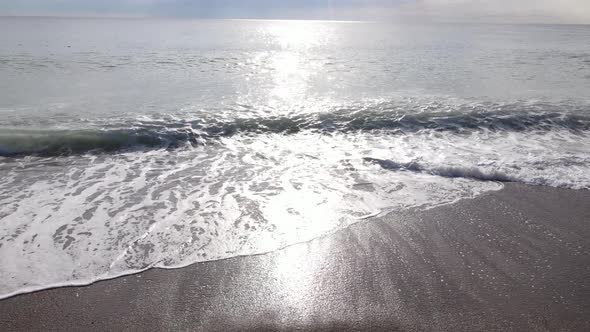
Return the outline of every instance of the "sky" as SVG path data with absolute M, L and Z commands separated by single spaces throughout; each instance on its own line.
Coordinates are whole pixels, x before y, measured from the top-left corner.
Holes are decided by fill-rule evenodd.
M 590 0 L 0 0 L 0 16 L 92 16 L 167 17 L 228 18 L 304 19 L 369 20 L 400 20 L 455 21 L 517 23 L 567 23 L 590 24 Z

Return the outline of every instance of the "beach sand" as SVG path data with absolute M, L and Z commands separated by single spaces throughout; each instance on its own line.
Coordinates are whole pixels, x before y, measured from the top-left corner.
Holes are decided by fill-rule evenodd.
M 96 283 L 90 286 L 54 289 L 18 296 L 0 301 L 0 331 L 101 330 L 293 330 L 483 331 L 590 331 L 590 192 L 507 184 L 503 190 L 453 204 L 424 211 L 408 211 L 360 223 L 330 235 L 268 254 L 201 263 L 177 270 L 154 269 L 139 274 Z

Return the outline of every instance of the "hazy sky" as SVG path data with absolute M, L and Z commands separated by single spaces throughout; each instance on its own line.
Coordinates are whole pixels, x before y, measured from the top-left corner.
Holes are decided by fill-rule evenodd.
M 0 15 L 115 16 L 161 16 L 233 18 L 280 18 L 366 20 L 424 20 L 447 21 L 505 22 L 586 23 L 590 23 L 590 0 L 0 0 Z

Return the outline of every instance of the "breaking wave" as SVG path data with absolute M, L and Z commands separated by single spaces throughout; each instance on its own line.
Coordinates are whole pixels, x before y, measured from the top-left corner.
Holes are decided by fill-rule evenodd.
M 590 112 L 582 107 L 565 111 L 551 105 L 515 105 L 481 105 L 467 109 L 465 106 L 450 110 L 427 110 L 409 112 L 381 105 L 377 107 L 367 108 L 340 109 L 330 112 L 300 114 L 289 116 L 236 118 L 227 120 L 213 119 L 202 119 L 186 121 L 123 121 L 119 124 L 98 125 L 94 128 L 84 129 L 42 130 L 26 129 L 0 129 L 0 156 L 11 157 L 32 155 L 45 156 L 53 156 L 92 153 L 113 153 L 141 149 L 177 148 L 182 146 L 203 144 L 210 140 L 237 135 L 292 134 L 308 131 L 324 134 L 358 132 L 383 132 L 400 135 L 408 134 L 427 130 L 437 132 L 448 132 L 456 134 L 463 134 L 475 131 L 510 132 L 565 130 L 581 134 L 590 130 Z
M 57 284 L 78 284 L 136 272 L 152 267 L 175 268 L 198 262 L 266 252 L 316 237 L 378 215 L 413 208 L 423 209 L 447 204 L 502 188 L 502 181 L 586 190 L 590 188 L 590 112 L 585 108 L 562 104 L 484 104 L 457 106 L 423 103 L 417 108 L 384 103 L 285 116 L 265 116 L 235 112 L 218 113 L 209 111 L 188 116 L 117 118 L 82 121 L 68 120 L 58 129 L 39 129 L 26 125 L 12 126 L 5 118 L 0 120 L 0 131 L 0 248 L 7 259 L 0 274 L 7 283 L 0 286 L 0 298 Z

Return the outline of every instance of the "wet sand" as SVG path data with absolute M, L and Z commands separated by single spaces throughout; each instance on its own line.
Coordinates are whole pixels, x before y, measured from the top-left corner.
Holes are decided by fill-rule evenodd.
M 427 211 L 409 211 L 361 223 L 331 235 L 268 254 L 201 263 L 177 270 L 154 269 L 140 274 L 97 283 L 91 286 L 54 289 L 15 297 L 0 301 L 0 331 L 101 330 L 294 330 L 487 331 L 590 331 L 590 192 L 507 184 L 503 190 Z

